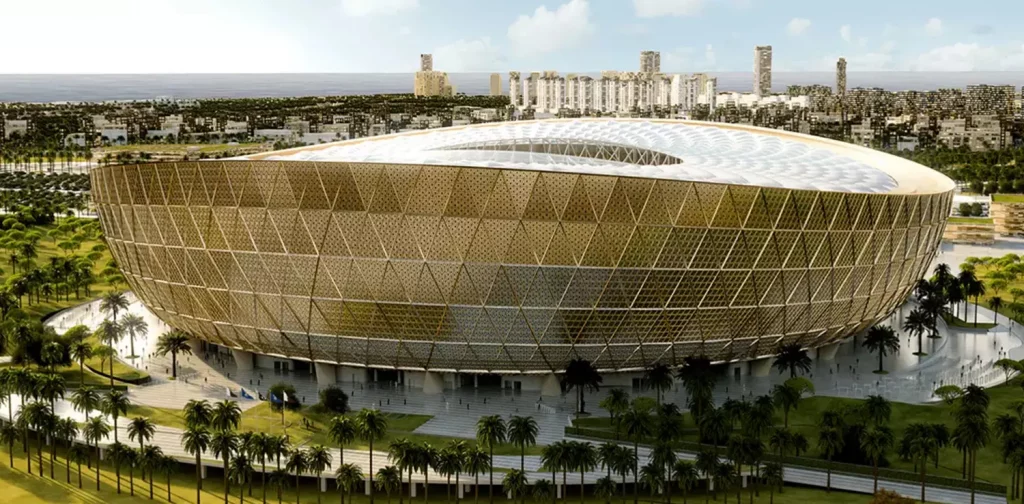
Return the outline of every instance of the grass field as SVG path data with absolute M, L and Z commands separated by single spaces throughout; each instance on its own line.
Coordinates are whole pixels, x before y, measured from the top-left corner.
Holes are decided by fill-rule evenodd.
M 948 224 L 963 224 L 986 225 L 993 225 L 994 223 L 993 218 L 973 217 L 948 217 Z
M 996 326 L 996 324 L 978 321 L 977 326 L 973 323 L 973 319 L 969 320 L 966 320 L 947 314 L 942 317 L 948 326 L 954 327 L 974 329 L 990 329 Z
M 100 476 L 101 490 L 96 492 L 95 470 L 82 466 L 82 489 L 78 488 L 77 465 L 72 465 L 69 485 L 66 481 L 67 474 L 63 459 L 59 457 L 55 469 L 55 479 L 49 479 L 48 454 L 44 454 L 44 477 L 27 473 L 25 460 L 19 448 L 15 449 L 15 463 L 13 468 L 8 466 L 9 453 L 4 446 L 0 451 L 0 493 L 5 504 L 139 504 L 152 501 L 148 500 L 149 482 L 143 482 L 136 471 L 134 479 L 135 497 L 129 495 L 129 478 L 126 470 L 122 469 L 121 481 L 122 491 L 120 495 L 116 492 L 116 475 L 112 467 L 104 463 L 101 467 Z M 836 491 L 827 494 L 824 490 L 786 486 L 783 493 L 774 495 L 774 503 L 783 504 L 866 504 L 870 496 Z M 196 504 L 194 469 L 183 464 L 180 471 L 170 479 L 171 502 L 182 504 Z M 222 472 L 211 467 L 203 484 L 202 503 L 218 503 L 223 501 Z M 319 496 L 323 502 L 338 502 L 338 493 L 334 484 L 330 482 L 326 493 L 318 493 L 312 478 L 304 478 L 301 489 L 301 503 L 317 503 Z M 240 498 L 239 485 L 232 485 L 230 503 L 262 503 L 262 490 L 260 476 L 256 475 L 250 497 L 248 487 Z M 424 500 L 421 487 L 415 502 L 441 503 L 450 504 L 444 482 L 432 484 L 429 501 Z M 166 476 L 158 474 L 154 482 L 154 497 L 157 502 L 167 502 Z M 282 490 L 282 502 L 297 503 L 294 485 L 294 478 L 290 478 L 289 488 Z M 580 503 L 578 488 L 570 483 L 565 502 Z M 346 495 L 345 501 L 354 504 L 368 504 L 369 498 L 356 491 L 350 500 Z M 489 498 L 485 487 L 477 501 L 468 492 L 464 502 L 488 502 Z M 766 489 L 761 489 L 760 495 L 752 501 L 757 504 L 768 504 L 770 496 Z M 398 494 L 388 497 L 382 492 L 377 492 L 377 502 L 398 502 Z M 646 492 L 640 492 L 640 501 L 646 504 L 665 501 L 653 498 Z M 267 484 L 267 502 L 277 502 L 276 488 Z M 704 493 L 691 491 L 688 502 L 704 502 Z M 604 500 L 588 496 L 583 500 L 584 504 L 604 504 Z M 632 502 L 631 493 L 624 498 L 617 496 L 611 499 L 612 503 Z M 498 502 L 509 502 L 498 489 L 495 496 Z M 682 502 L 682 495 L 677 491 L 672 502 Z M 742 496 L 743 502 L 749 502 L 749 494 L 745 489 Z M 536 499 L 528 498 L 527 502 L 536 503 Z M 496 474 L 495 483 L 501 480 Z M 37 470 L 33 458 L 33 470 Z
M 992 194 L 992 201 L 995 203 L 1024 203 L 1024 194 Z

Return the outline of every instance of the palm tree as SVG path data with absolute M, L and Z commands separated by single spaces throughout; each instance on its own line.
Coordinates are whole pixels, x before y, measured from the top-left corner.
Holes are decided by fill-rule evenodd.
M 731 487 L 734 483 L 737 476 L 732 465 L 727 462 L 723 462 L 716 465 L 713 471 L 713 480 L 715 484 L 715 490 L 713 491 L 713 495 L 720 489 L 726 497 L 727 500 L 728 493 Z
M 920 472 L 921 494 L 921 501 L 925 503 L 925 494 L 926 472 L 928 461 L 932 454 L 937 448 L 936 442 L 934 438 L 927 435 L 914 437 L 909 444 L 910 454 L 916 464 L 919 464 Z
M 83 484 L 82 481 L 82 472 L 81 468 L 83 461 L 87 461 L 89 456 L 88 452 L 86 448 L 76 443 L 72 443 L 68 450 L 66 457 L 69 464 L 73 463 L 77 464 L 78 488 L 81 489 Z
M 25 406 L 19 413 L 20 420 L 25 424 L 25 428 L 34 430 L 36 433 L 38 451 L 38 461 L 39 477 L 43 476 L 42 452 L 43 450 L 43 436 L 44 432 L 50 432 L 53 423 L 54 417 L 49 405 L 41 401 L 35 401 Z M 27 460 L 31 463 L 31 455 L 30 450 L 27 454 Z M 29 473 L 31 473 L 31 466 L 29 465 Z
M 891 402 L 879 395 L 870 395 L 865 398 L 863 405 L 863 409 L 867 417 L 876 427 L 881 426 L 888 422 L 891 416 L 892 410 Z
M 552 472 L 552 481 L 556 481 L 557 472 L 561 470 L 563 477 L 561 486 L 564 500 L 567 496 L 567 473 L 571 466 L 571 442 L 567 440 L 560 440 L 545 447 L 542 452 L 541 460 L 543 468 Z M 557 499 L 557 491 L 555 496 Z
M 278 468 L 271 473 L 270 478 L 270 484 L 276 487 L 277 493 L 278 503 L 281 504 L 282 500 L 282 493 L 283 489 L 288 487 L 291 477 L 286 470 Z
M 863 433 L 860 440 L 861 448 L 867 456 L 871 459 L 873 467 L 873 481 L 874 479 L 873 493 L 877 493 L 878 489 L 878 463 L 892 447 L 894 443 L 894 436 L 891 430 L 884 426 L 878 426 Z
M 475 502 L 479 503 L 479 475 L 491 469 L 491 458 L 486 451 L 477 446 L 469 449 L 466 455 L 465 462 L 465 471 L 470 475 L 474 476 L 474 482 Z
M 418 470 L 424 474 L 424 502 L 429 501 L 429 472 L 436 469 L 439 456 L 439 451 L 428 442 L 423 442 L 416 447 L 415 454 L 415 458 L 418 466 Z
M 287 471 L 295 474 L 296 492 L 296 498 L 297 502 L 301 502 L 300 491 L 300 477 L 309 470 L 309 462 L 306 456 L 306 453 L 300 449 L 295 449 L 290 452 L 286 465 L 286 469 Z
M 534 482 L 532 494 L 533 499 L 539 502 L 545 501 L 553 495 L 552 486 L 552 482 L 546 479 L 539 479 Z
M 214 430 L 233 430 L 239 427 L 241 420 L 241 409 L 237 402 L 229 400 L 222 400 L 214 405 L 210 414 L 209 427 Z
M 402 437 L 392 441 L 388 448 L 388 457 L 393 464 L 403 473 L 408 470 L 410 499 L 412 499 L 413 484 L 412 480 L 413 472 L 418 469 L 419 461 L 419 446 L 415 445 L 406 438 Z M 400 503 L 404 501 L 404 496 L 400 493 Z
M 634 443 L 633 456 L 638 459 L 638 446 L 640 441 L 650 435 L 652 431 L 652 423 L 650 415 L 646 412 L 634 407 L 625 413 L 622 420 L 627 435 Z M 635 460 L 633 469 L 634 477 L 634 504 L 638 504 L 638 480 L 639 468 L 635 465 L 639 462 Z
M 776 407 L 783 409 L 784 415 L 784 427 L 788 429 L 788 417 L 790 410 L 797 410 L 802 393 L 801 391 L 792 385 L 784 383 L 784 384 L 773 386 L 771 394 L 774 403 Z
M 254 470 L 251 462 L 249 458 L 246 454 L 240 454 L 232 458 L 229 469 L 229 477 L 239 483 L 239 503 L 242 504 L 244 501 L 244 490 L 246 482 L 250 483 L 251 490 L 251 484 L 252 474 Z
M 606 476 L 598 479 L 595 485 L 594 490 L 595 496 L 603 500 L 606 504 L 610 504 L 610 500 L 614 496 L 616 488 L 616 484 L 610 477 Z
M 503 477 L 502 484 L 503 489 L 510 497 L 515 498 L 517 495 L 524 499 L 524 495 L 527 484 L 525 473 L 523 471 L 516 469 L 512 469 Z
M 177 330 L 173 330 L 160 336 L 157 342 L 156 351 L 156 355 L 165 356 L 170 353 L 172 357 L 172 379 L 176 379 L 177 373 L 177 357 L 179 354 L 186 355 L 191 355 L 191 347 L 188 342 L 188 335 L 181 331 Z
M 570 466 L 580 473 L 580 487 L 581 491 L 580 495 L 581 503 L 583 502 L 585 494 L 584 475 L 586 472 L 594 470 L 598 465 L 597 451 L 592 443 L 584 441 L 574 441 L 570 443 L 569 454 Z
M 451 477 L 461 471 L 463 459 L 462 458 L 463 455 L 450 447 L 446 447 L 439 454 L 437 462 L 437 472 L 446 478 L 446 502 L 450 502 L 451 496 Z
M 894 353 L 899 350 L 899 337 L 890 326 L 882 325 L 878 326 L 874 326 L 869 329 L 862 345 L 871 352 L 877 352 L 879 356 L 877 373 L 884 373 L 883 364 L 883 360 L 886 355 Z
M 99 455 L 99 442 L 106 438 L 110 431 L 110 426 L 105 423 L 101 417 L 95 417 L 87 422 L 83 430 L 84 437 L 88 442 L 92 442 Z M 96 490 L 100 491 L 100 465 L 98 461 L 96 468 Z
M 155 425 L 152 420 L 144 417 L 136 417 L 130 421 L 127 428 L 127 432 L 130 440 L 138 439 L 140 454 L 144 449 L 145 443 L 151 440 L 155 433 Z
M 358 432 L 358 428 L 357 424 L 352 418 L 340 415 L 331 418 L 327 434 L 329 439 L 338 445 L 340 449 L 339 467 L 345 465 L 344 458 L 344 454 L 345 446 L 354 441 Z
M 197 400 L 193 399 L 188 401 L 183 409 L 183 416 L 186 427 L 210 427 L 213 417 L 213 410 L 210 404 L 207 400 Z
M 117 422 L 119 417 L 127 413 L 130 403 L 126 393 L 121 391 L 111 389 L 103 399 L 101 407 L 104 413 L 111 416 L 113 423 L 114 443 L 118 442 L 117 427 Z
M 989 299 L 989 305 L 990 309 L 994 312 L 994 323 L 998 325 L 998 315 L 999 311 L 1003 306 L 1003 301 L 1001 297 L 997 296 L 994 296 Z
M 227 504 L 230 491 L 230 481 L 229 477 L 230 459 L 233 454 L 238 452 L 239 444 L 237 436 L 230 430 L 223 429 L 219 430 L 215 430 L 210 437 L 209 447 L 214 457 L 222 459 L 224 494 L 224 503 Z
M 306 459 L 308 463 L 308 471 L 317 477 L 318 483 L 324 472 L 330 469 L 333 459 L 329 451 L 322 445 L 313 445 L 308 448 L 306 454 Z M 317 496 L 318 504 L 321 503 L 321 492 L 317 492 Z
M 610 413 L 611 423 L 615 428 L 616 440 L 618 438 L 621 427 L 618 420 L 621 416 L 629 407 L 629 395 L 625 390 L 618 388 L 611 388 L 606 397 L 598 405 Z
M 266 504 L 266 474 L 267 476 L 266 463 L 268 458 L 272 457 L 273 451 L 273 445 L 272 436 L 265 433 L 257 433 L 254 437 L 253 445 L 254 449 L 254 453 L 258 458 L 261 464 L 261 477 L 262 499 L 263 504 Z
M 124 293 L 119 291 L 111 291 L 101 296 L 100 311 L 111 313 L 112 322 L 117 323 L 117 316 L 119 311 L 127 310 L 129 306 L 129 303 Z
M 128 453 L 129 447 L 116 441 L 108 447 L 108 454 L 114 466 L 115 470 L 117 493 L 121 494 L 121 468 L 124 464 L 129 462 L 130 455 Z
M 194 425 L 188 427 L 182 435 L 182 444 L 185 451 L 195 457 L 196 475 L 196 503 L 201 502 L 202 480 L 202 472 L 201 455 L 209 448 L 211 439 L 210 433 L 205 426 Z
M 112 388 L 114 384 L 113 380 L 114 374 L 114 356 L 116 353 L 114 347 L 122 332 L 120 325 L 109 320 L 103 320 L 98 326 L 95 332 L 96 338 L 109 349 L 107 359 L 110 363 L 109 383 Z
M 583 395 L 585 389 L 589 389 L 594 391 L 598 390 L 603 379 L 591 362 L 577 358 L 570 361 L 565 369 L 565 373 L 563 378 L 564 388 L 570 391 L 575 389 L 577 393 L 577 408 L 576 416 L 585 413 L 585 403 Z
M 477 423 L 476 436 L 477 442 L 486 447 L 489 453 L 490 478 L 489 483 L 489 493 L 490 501 L 492 504 L 494 500 L 493 483 L 493 459 L 494 445 L 506 442 L 507 436 L 507 429 L 505 424 L 500 415 L 492 415 L 479 418 Z
M 388 418 L 378 410 L 363 408 L 357 415 L 357 425 L 360 438 L 369 443 L 369 466 L 370 474 L 373 474 L 373 446 L 374 442 L 383 439 L 387 432 Z M 370 503 L 373 504 L 374 500 L 374 493 L 371 485 L 370 498 Z
M 9 466 L 13 469 L 14 451 L 14 445 L 17 440 L 21 438 L 21 433 L 14 422 L 4 422 L 0 427 L 0 443 L 7 445 L 9 456 Z
M 149 482 L 149 499 L 152 500 L 154 495 L 154 477 L 155 471 L 159 469 L 161 463 L 164 455 L 160 447 L 152 444 L 140 449 L 138 458 L 139 466 L 145 482 L 145 473 L 149 472 L 148 484 Z
M 121 324 L 122 329 L 128 333 L 130 341 L 130 354 L 129 358 L 135 359 L 137 357 L 134 348 L 134 339 L 137 334 L 143 334 L 148 330 L 148 326 L 141 315 L 130 313 L 123 317 Z
M 645 370 L 643 380 L 646 386 L 652 388 L 656 391 L 656 399 L 659 407 L 661 403 L 663 391 L 670 389 L 674 382 L 673 373 L 670 367 L 662 363 L 656 363 Z
M 129 470 L 130 495 L 134 497 L 134 471 L 138 458 L 138 452 L 129 446 L 125 445 L 123 456 L 124 462 L 127 466 Z
M 640 468 L 639 480 L 643 486 L 648 488 L 652 497 L 656 491 L 664 484 L 662 473 L 662 469 L 655 464 L 649 463 Z
M 390 504 L 391 493 L 399 491 L 401 484 L 401 475 L 398 469 L 393 466 L 387 466 L 378 470 L 375 476 L 375 485 L 377 490 L 385 492 L 388 498 L 388 503 Z
M 827 474 L 826 491 L 830 493 L 831 487 L 831 476 L 832 460 L 843 448 L 844 441 L 841 429 L 834 427 L 824 427 L 819 430 L 818 446 L 819 451 L 825 455 L 828 461 L 827 468 Z
M 922 356 L 927 354 L 923 352 L 922 336 L 929 329 L 929 319 L 926 313 L 919 308 L 915 308 L 911 312 L 904 320 L 903 326 L 903 330 L 909 332 L 912 336 L 916 335 L 918 342 L 918 351 L 914 355 Z
M 89 415 L 91 411 L 99 409 L 101 405 L 101 398 L 99 394 L 94 388 L 87 386 L 81 386 L 72 393 L 71 403 L 75 410 L 84 413 L 86 422 L 89 422 Z
M 521 464 L 520 471 L 525 475 L 525 448 L 536 445 L 539 429 L 535 420 L 531 417 L 513 416 L 508 423 L 507 434 L 508 442 L 515 446 L 520 448 L 521 460 Z M 525 501 L 525 495 L 521 495 L 521 502 Z
M 604 442 L 597 449 L 597 455 L 599 464 L 601 468 L 606 470 L 608 478 L 610 479 L 613 468 L 615 467 L 616 459 L 619 455 L 621 446 L 615 443 L 609 442 Z
M 769 504 L 774 504 L 774 495 L 776 487 L 781 488 L 784 480 L 781 464 L 770 462 L 765 464 L 761 472 L 761 474 L 770 489 L 770 495 Z
M 351 491 L 358 481 L 363 480 L 363 475 L 359 467 L 354 464 L 340 464 L 335 473 L 336 480 L 339 491 L 341 504 L 344 504 L 344 496 L 347 494 L 351 495 Z
M 806 351 L 801 347 L 799 343 L 789 343 L 780 345 L 777 350 L 777 354 L 772 366 L 777 369 L 782 373 L 788 370 L 790 374 L 790 378 L 795 378 L 798 369 L 803 373 L 810 373 L 812 362 Z
M 975 301 L 974 326 L 977 327 L 977 308 L 980 300 L 980 296 L 984 295 L 986 291 L 984 283 L 976 277 L 973 271 L 967 270 L 962 270 L 958 277 L 963 293 L 968 297 L 974 297 Z
M 80 379 L 79 383 L 84 387 L 84 362 L 93 356 L 93 347 L 88 341 L 75 341 L 71 343 L 69 350 L 70 356 L 72 360 L 79 363 L 80 371 Z
M 694 487 L 699 479 L 699 475 L 695 463 L 685 460 L 677 460 L 673 467 L 673 478 L 676 480 L 679 487 L 683 492 L 683 504 L 686 504 L 688 492 Z

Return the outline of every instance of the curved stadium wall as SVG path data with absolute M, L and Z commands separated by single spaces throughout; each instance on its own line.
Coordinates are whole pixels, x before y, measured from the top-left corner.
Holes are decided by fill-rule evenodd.
M 217 344 L 265 354 L 358 366 L 469 372 L 523 373 L 559 371 L 575 356 L 590 360 L 601 370 L 635 370 L 656 362 L 678 364 L 688 355 L 703 353 L 717 360 L 752 358 L 772 353 L 780 342 L 816 347 L 861 331 L 903 303 L 914 283 L 926 273 L 941 237 L 951 199 L 949 189 L 930 194 L 875 194 L 817 191 L 516 169 L 344 162 L 223 161 L 106 166 L 92 169 L 92 192 L 110 248 L 132 289 L 147 306 L 168 323 Z

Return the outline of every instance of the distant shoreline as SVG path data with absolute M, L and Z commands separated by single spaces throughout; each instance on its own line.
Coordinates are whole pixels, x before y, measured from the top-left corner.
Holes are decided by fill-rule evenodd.
M 178 99 L 253 98 L 411 93 L 414 73 L 290 73 L 268 74 L 0 74 L 0 102 L 48 102 L 131 100 L 152 100 L 163 95 Z M 1011 85 L 1018 89 L 1024 81 L 1024 71 L 942 72 L 850 72 L 847 77 L 849 87 L 878 87 L 891 91 L 910 90 L 925 91 L 943 88 L 962 88 L 970 84 Z M 833 72 L 774 72 L 772 92 L 783 93 L 789 85 L 835 85 Z M 458 92 L 469 94 L 488 94 L 490 72 L 453 73 L 448 76 Z M 753 72 L 706 72 L 718 79 L 718 91 L 752 91 Z M 507 93 L 508 71 L 502 71 L 502 90 Z M 599 76 L 600 72 L 560 72 L 563 76 L 570 73 Z

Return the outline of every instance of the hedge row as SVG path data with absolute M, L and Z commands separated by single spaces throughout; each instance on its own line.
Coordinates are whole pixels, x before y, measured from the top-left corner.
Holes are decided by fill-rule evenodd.
M 564 433 L 570 436 L 595 439 L 616 441 L 616 436 L 614 432 L 600 429 L 567 426 Z M 928 485 L 959 490 L 970 490 L 970 482 L 962 479 L 927 474 L 925 480 Z M 883 479 L 920 484 L 920 474 L 915 472 L 885 468 L 879 468 L 879 478 Z M 828 461 L 810 457 L 785 456 L 783 460 L 784 465 L 824 470 L 828 469 Z M 873 467 L 864 465 L 834 462 L 831 465 L 833 473 L 873 476 Z M 1008 488 L 1004 485 L 975 481 L 975 490 L 980 493 L 987 493 L 1006 496 Z M 694 442 L 680 441 L 672 444 L 685 451 L 696 452 L 703 446 Z M 627 439 L 619 439 L 620 442 L 629 443 Z M 641 444 L 650 445 L 646 442 Z

